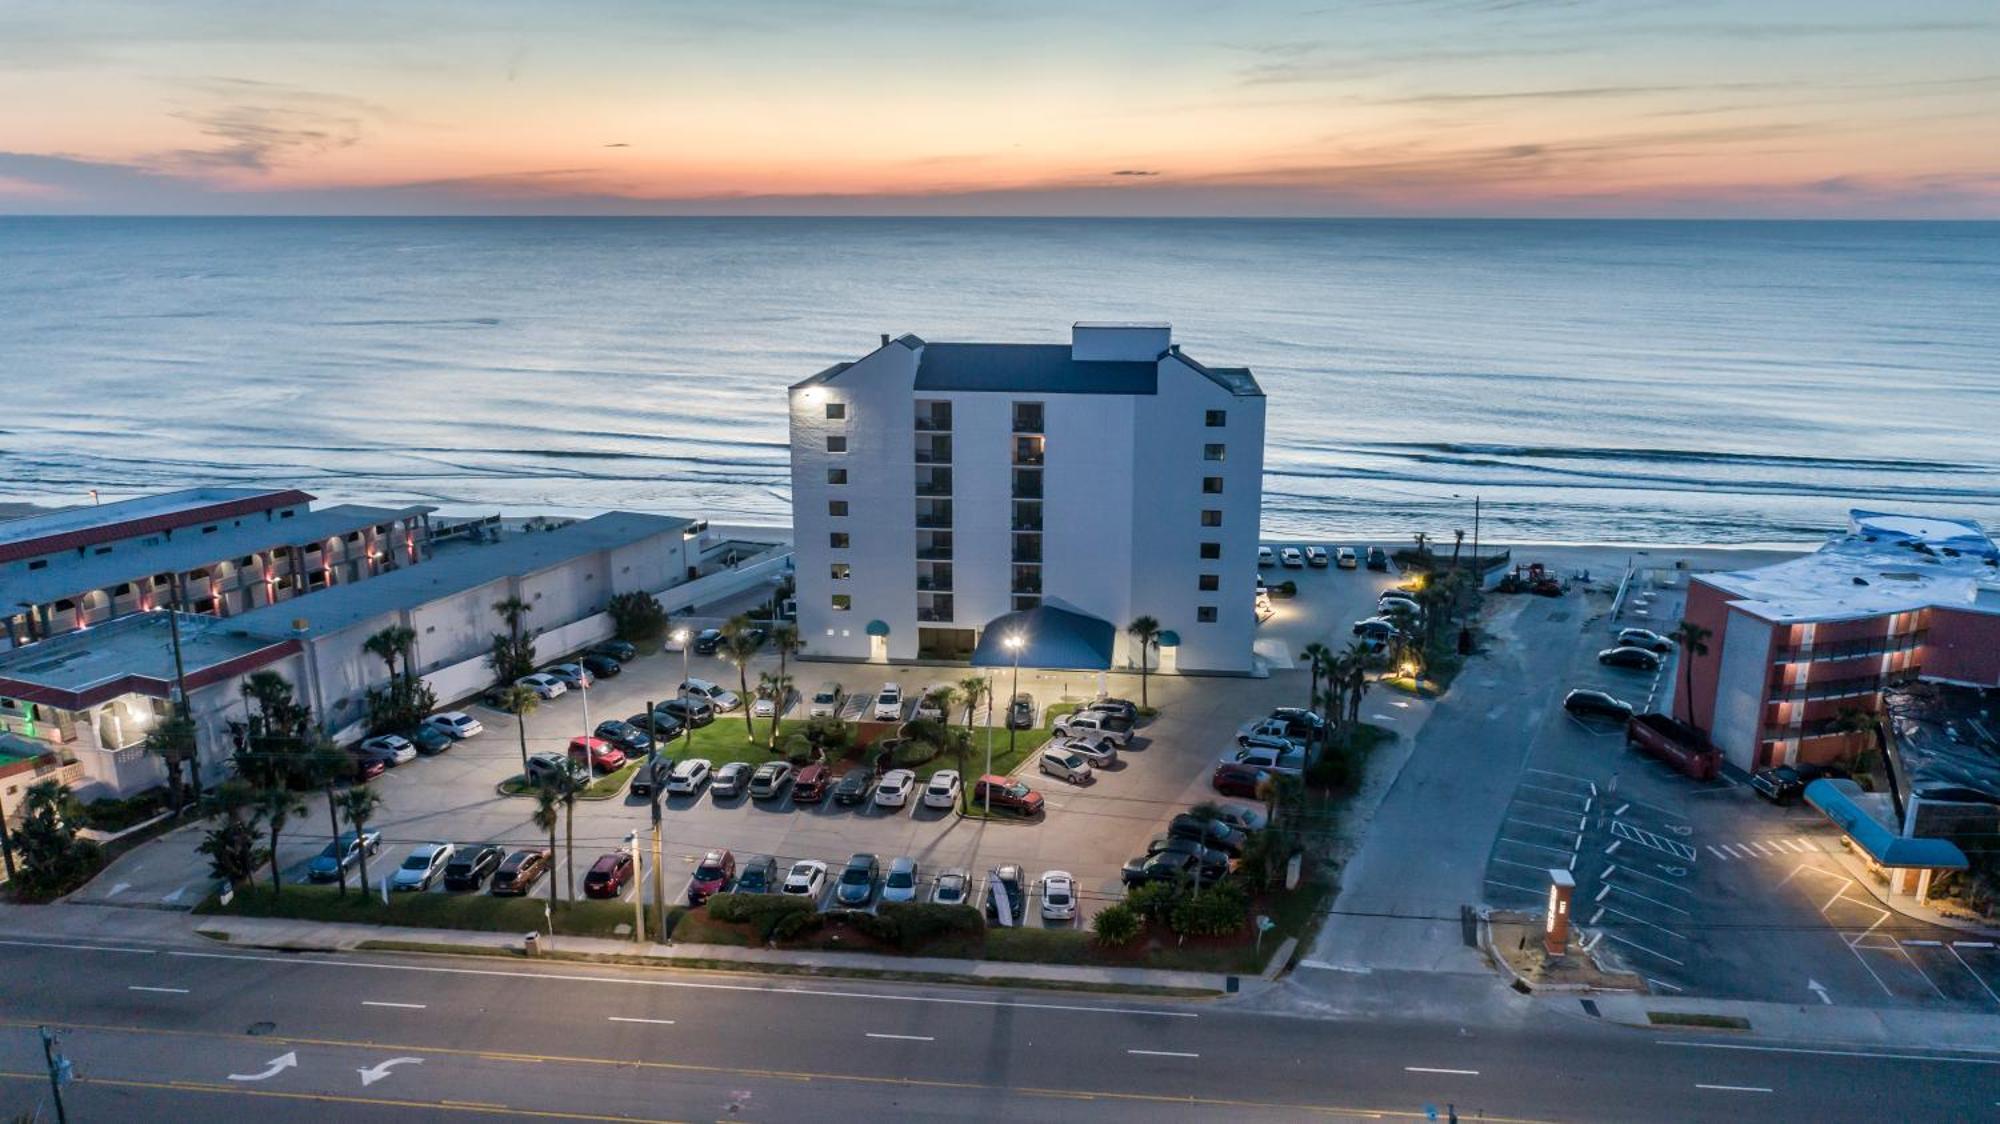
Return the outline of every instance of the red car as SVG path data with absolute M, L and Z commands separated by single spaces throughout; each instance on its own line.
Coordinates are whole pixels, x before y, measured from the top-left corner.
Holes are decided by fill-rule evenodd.
M 1224 795 L 1254 798 L 1259 798 L 1259 789 L 1264 779 L 1264 771 L 1250 766 L 1234 763 L 1224 763 L 1217 766 L 1212 777 L 1212 785 L 1217 792 Z
M 382 758 L 349 751 L 354 764 L 354 778 L 356 783 L 365 782 L 381 775 L 386 770 L 386 763 Z
M 990 802 L 992 808 L 1006 810 L 1029 816 L 1043 812 L 1043 797 L 1023 783 L 1003 776 L 989 774 L 981 777 L 974 785 L 972 799 L 973 805 L 984 807 Z
M 736 861 L 732 852 L 725 850 L 712 850 L 706 853 L 694 872 L 688 893 L 690 905 L 699 905 L 713 894 L 723 892 L 736 876 Z
M 627 758 L 624 752 L 603 739 L 592 737 L 576 737 L 569 742 L 568 752 L 571 760 L 579 765 L 587 762 L 591 768 L 598 771 L 609 771 L 618 769 L 626 763 Z
M 587 897 L 601 899 L 615 898 L 622 893 L 634 870 L 633 859 L 629 852 L 619 851 L 604 854 L 595 862 L 586 876 L 584 890 Z

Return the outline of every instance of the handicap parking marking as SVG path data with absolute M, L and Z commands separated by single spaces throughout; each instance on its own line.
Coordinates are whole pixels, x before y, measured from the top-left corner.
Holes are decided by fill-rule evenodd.
M 1614 820 L 1610 826 L 1611 834 L 1623 840 L 1666 853 L 1688 863 L 1695 862 L 1698 856 L 1692 846 L 1627 824 L 1622 820 Z

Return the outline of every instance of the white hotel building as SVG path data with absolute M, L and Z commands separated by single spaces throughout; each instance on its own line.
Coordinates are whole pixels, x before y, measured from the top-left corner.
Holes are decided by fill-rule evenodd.
M 1088 669 L 1137 666 L 1138 654 L 1124 628 L 1139 615 L 1153 616 L 1166 631 L 1155 667 L 1186 672 L 1251 672 L 1266 400 L 1249 369 L 1208 367 L 1181 352 L 1167 324 L 1075 324 L 1069 344 L 930 343 L 907 334 L 789 388 L 798 620 L 807 659 L 1008 662 L 997 638 L 1017 632 L 1025 638 L 1022 665 Z

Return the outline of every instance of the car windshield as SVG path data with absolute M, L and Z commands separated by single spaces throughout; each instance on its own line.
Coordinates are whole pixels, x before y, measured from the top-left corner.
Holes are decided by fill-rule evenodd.
M 842 883 L 851 885 L 864 883 L 870 881 L 870 871 L 865 866 L 851 866 L 844 869 L 841 878 Z
M 1017 782 L 1012 784 L 1007 785 L 1004 790 L 1007 795 L 1015 797 L 1024 797 L 1029 791 L 1027 784 Z
M 890 704 L 898 701 L 898 696 L 893 693 L 885 692 L 878 697 L 878 702 L 884 704 Z
M 1050 886 L 1046 892 L 1045 897 L 1050 904 L 1065 905 L 1069 903 L 1070 897 L 1067 887 L 1055 886 Z
M 403 870 L 421 870 L 426 868 L 430 863 L 432 857 L 429 852 L 419 851 L 409 856 L 402 865 Z
M 813 869 L 810 865 L 802 863 L 794 866 L 791 871 L 791 878 L 798 880 L 806 880 L 812 875 Z
M 712 881 L 720 879 L 723 875 L 722 868 L 718 865 L 705 863 L 697 867 L 694 877 L 700 881 Z
M 890 873 L 887 879 L 887 885 L 893 888 L 907 888 L 914 885 L 914 876 L 912 872 L 898 870 Z
M 956 898 L 962 896 L 965 888 L 966 882 L 963 876 L 955 875 L 948 875 L 940 879 L 938 890 L 939 896 L 945 898 Z
M 824 704 L 828 704 L 834 701 L 834 697 L 831 693 L 825 692 L 815 693 L 814 700 L 815 703 Z

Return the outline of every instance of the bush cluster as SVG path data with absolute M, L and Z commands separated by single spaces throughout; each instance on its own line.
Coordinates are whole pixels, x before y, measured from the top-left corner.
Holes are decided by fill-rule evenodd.
M 761 939 L 786 936 L 783 930 L 798 915 L 812 913 L 812 904 L 803 898 L 783 895 L 722 893 L 711 896 L 705 904 L 711 918 L 719 922 L 751 924 Z
M 1091 925 L 1097 942 L 1103 946 L 1115 948 L 1127 945 L 1139 936 L 1145 923 L 1141 915 L 1127 903 L 1121 902 L 1103 909 L 1092 918 Z
M 1196 895 L 1189 892 L 1174 904 L 1169 923 L 1178 934 L 1192 936 L 1223 936 L 1241 931 L 1247 920 L 1248 896 L 1240 884 L 1232 879 L 1226 879 Z
M 104 797 L 83 805 L 81 816 L 84 825 L 95 830 L 116 833 L 156 816 L 166 809 L 167 803 L 165 791 L 159 788 L 146 790 L 126 799 Z

